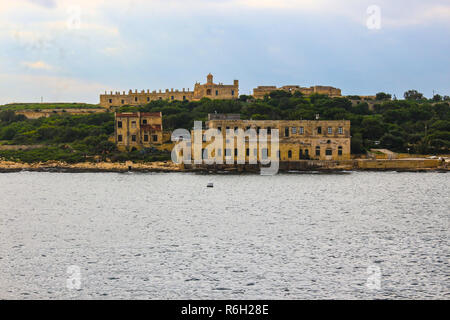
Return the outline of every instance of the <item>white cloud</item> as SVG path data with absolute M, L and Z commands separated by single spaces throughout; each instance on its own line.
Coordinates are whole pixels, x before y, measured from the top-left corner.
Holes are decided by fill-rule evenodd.
M 0 86 L 0 104 L 16 102 L 39 102 L 42 95 L 45 102 L 76 102 L 99 103 L 99 94 L 104 91 L 107 85 L 92 81 L 81 79 L 66 77 L 23 74 L 0 74 L 0 83 L 9 83 L 9 86 Z
M 23 65 L 31 69 L 44 70 L 51 70 L 55 68 L 52 66 L 42 61 L 36 61 L 32 62 L 22 62 L 22 66 Z

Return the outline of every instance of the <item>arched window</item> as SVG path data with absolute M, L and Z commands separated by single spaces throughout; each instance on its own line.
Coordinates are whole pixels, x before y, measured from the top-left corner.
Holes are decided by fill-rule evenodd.
M 339 146 L 338 149 L 338 155 L 341 156 L 342 156 L 343 152 L 343 150 L 342 146 Z
M 292 158 L 292 152 L 290 149 L 288 152 L 288 158 Z
M 207 95 L 211 95 L 211 89 L 207 89 L 206 92 Z
M 320 156 L 320 146 L 317 146 L 315 150 L 316 154 L 315 152 L 316 156 Z
M 331 156 L 332 154 L 332 149 L 331 148 L 327 148 L 326 150 L 326 154 L 327 156 Z

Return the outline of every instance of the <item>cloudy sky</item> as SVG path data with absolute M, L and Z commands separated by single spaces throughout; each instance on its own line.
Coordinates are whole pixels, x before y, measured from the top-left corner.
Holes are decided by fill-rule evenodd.
M 373 94 L 380 91 L 390 92 L 400 97 L 406 89 L 417 89 L 430 98 L 434 90 L 442 95 L 450 95 L 450 0 L 250 0 L 0 0 L 0 103 L 40 101 L 42 95 L 46 102 L 81 102 L 98 103 L 98 94 L 107 90 L 193 88 L 195 81 L 205 82 L 206 73 L 213 72 L 216 82 L 231 83 L 233 79 L 240 79 L 240 94 L 247 94 L 258 85 L 330 85 L 341 88 L 344 94 Z

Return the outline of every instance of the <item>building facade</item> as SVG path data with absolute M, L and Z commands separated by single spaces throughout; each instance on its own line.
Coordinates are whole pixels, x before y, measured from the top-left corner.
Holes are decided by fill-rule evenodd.
M 283 162 L 306 160 L 350 160 L 351 150 L 350 121 L 346 120 L 241 120 L 238 115 L 229 115 L 209 114 L 205 129 L 214 128 L 223 134 L 223 148 L 216 149 L 211 142 L 203 140 L 201 150 L 194 148 L 195 143 L 192 144 L 192 155 L 194 159 L 221 159 L 225 163 L 226 157 L 230 157 L 236 161 L 240 159 L 245 159 L 245 163 L 249 163 L 250 159 L 256 156 L 257 161 L 268 159 L 278 159 Z M 231 149 L 226 136 L 227 129 L 234 132 L 238 129 L 246 130 L 254 129 L 258 135 L 261 129 L 267 129 L 268 141 L 267 146 L 251 144 L 247 139 L 240 155 L 236 142 Z M 271 154 L 271 145 L 270 138 L 273 129 L 278 129 L 279 135 L 279 150 L 278 155 Z M 193 142 L 195 142 L 194 132 L 191 136 Z M 245 155 L 241 153 L 245 150 Z
M 287 85 L 278 88 L 275 86 L 259 86 L 253 89 L 253 97 L 256 99 L 263 99 L 265 95 L 269 94 L 273 91 L 280 90 L 292 93 L 296 92 L 300 92 L 305 95 L 310 95 L 315 93 L 320 94 L 325 94 L 331 97 L 341 97 L 341 89 L 328 86 L 313 86 L 308 88 L 306 87 L 301 87 L 297 85 Z
M 162 144 L 163 140 L 162 113 L 160 112 L 155 113 L 135 112 L 128 112 L 124 113 L 115 113 L 115 142 L 119 150 L 123 151 L 127 150 L 147 148 L 156 145 Z
M 121 92 L 113 92 L 102 94 L 100 96 L 100 105 L 105 108 L 117 107 L 127 105 L 144 105 L 155 100 L 167 100 L 172 101 L 177 100 L 182 101 L 186 100 L 191 101 L 197 101 L 205 97 L 212 99 L 235 99 L 239 97 L 239 81 L 235 79 L 232 85 L 225 85 L 222 83 L 213 83 L 213 74 L 208 74 L 206 84 L 195 83 L 193 92 L 192 90 L 183 88 L 182 90 L 167 89 L 164 91 L 148 90 L 136 91 L 129 90 L 127 94 L 125 91 Z

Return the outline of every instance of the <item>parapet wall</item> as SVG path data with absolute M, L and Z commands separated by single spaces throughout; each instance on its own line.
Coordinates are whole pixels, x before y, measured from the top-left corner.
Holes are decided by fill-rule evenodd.
M 25 110 L 15 111 L 16 116 L 17 115 L 23 115 L 28 119 L 37 119 L 43 117 L 50 117 L 50 116 L 58 114 L 59 115 L 63 114 L 78 115 L 86 115 L 96 113 L 102 113 L 107 112 L 107 110 L 102 108 L 98 108 L 100 109 L 44 109 L 39 111 L 31 110 Z
M 286 85 L 278 88 L 275 86 L 259 86 L 253 89 L 253 94 L 254 98 L 258 99 L 262 99 L 267 94 L 271 94 L 269 93 L 276 90 L 280 90 L 292 93 L 299 92 L 305 95 L 310 95 L 315 93 L 320 94 L 325 94 L 331 97 L 338 97 L 342 96 L 341 89 L 328 86 L 312 86 L 308 88 L 307 87 L 303 87 L 296 85 Z

